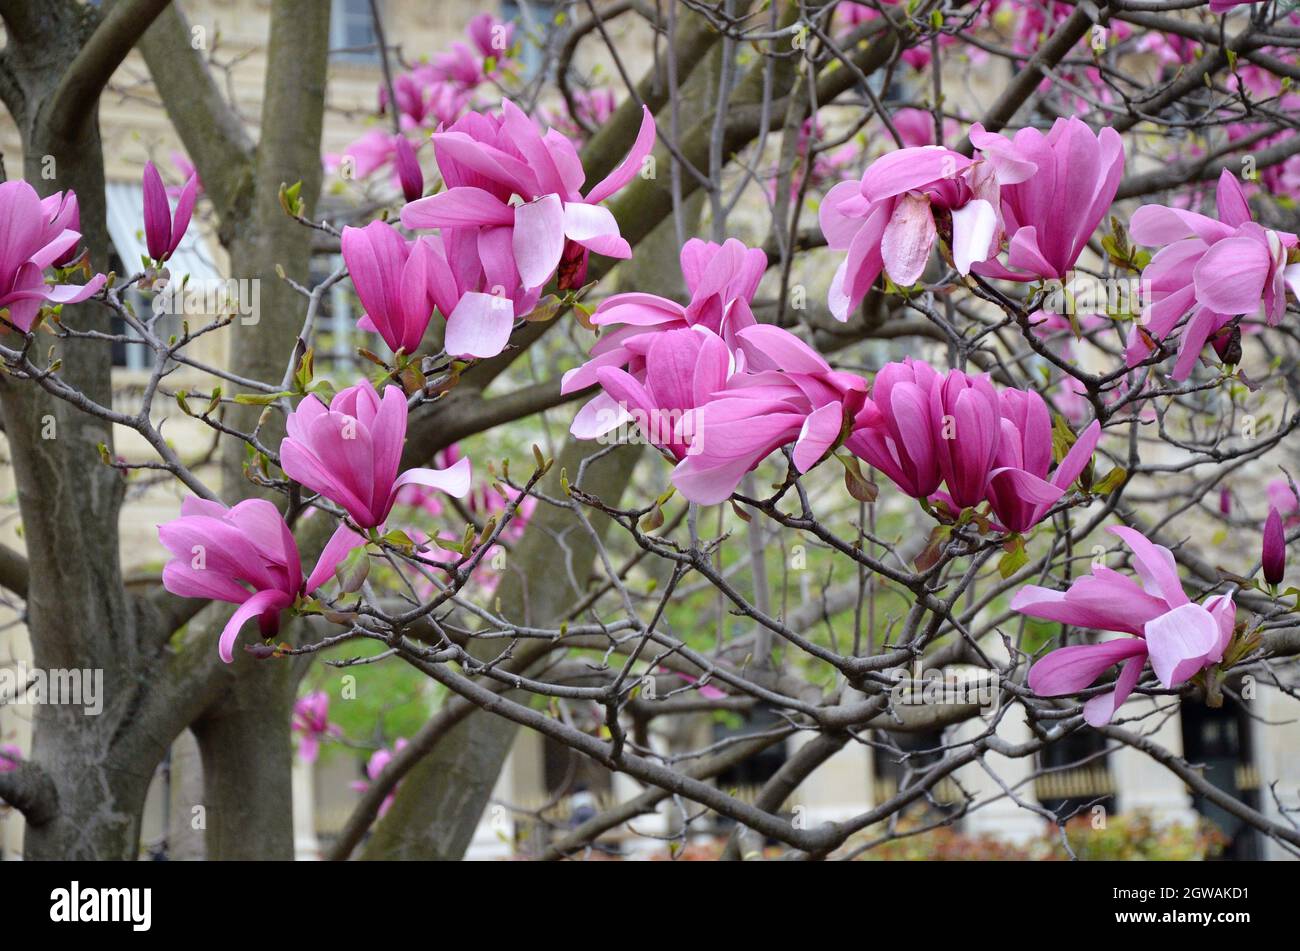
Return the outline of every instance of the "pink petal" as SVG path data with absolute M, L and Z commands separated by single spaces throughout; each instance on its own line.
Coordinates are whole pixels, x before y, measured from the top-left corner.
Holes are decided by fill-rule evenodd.
M 827 404 L 812 412 L 805 420 L 796 441 L 793 453 L 793 462 L 800 473 L 807 472 L 831 449 L 838 440 L 843 427 L 844 413 L 842 405 L 838 402 Z
M 880 250 L 886 272 L 895 284 L 905 287 L 916 283 L 923 273 L 937 235 L 929 201 L 923 196 L 907 194 L 899 198 L 884 233 Z
M 982 199 L 975 199 L 952 212 L 953 243 L 952 252 L 955 266 L 960 274 L 969 274 L 972 263 L 986 261 L 993 250 L 991 246 L 997 226 L 997 215 L 990 203 Z
M 1029 671 L 1028 678 L 1031 689 L 1041 696 L 1060 696 L 1076 693 L 1092 685 L 1106 669 L 1121 661 L 1147 655 L 1148 644 L 1140 638 L 1123 637 L 1096 644 L 1069 646 L 1052 651 L 1034 664 Z
M 622 162 L 588 192 L 585 200 L 589 203 L 595 204 L 614 194 L 630 182 L 639 170 L 645 157 L 651 152 L 654 146 L 656 129 L 653 115 L 643 105 L 642 110 L 642 122 L 632 147 Z
M 471 466 L 469 458 L 462 458 L 453 465 L 445 469 L 416 468 L 408 470 L 402 473 L 393 485 L 393 493 L 405 485 L 416 484 L 438 489 L 454 497 L 461 498 L 469 493 L 471 474 Z
M 521 284 L 526 288 L 540 287 L 546 284 L 560 262 L 564 245 L 564 207 L 559 197 L 551 194 L 516 207 L 512 246 Z
M 1145 624 L 1145 636 L 1153 669 L 1161 683 L 1167 688 L 1174 689 L 1205 666 L 1218 645 L 1220 633 L 1218 621 L 1201 605 L 1187 603 Z
M 277 613 L 292 604 L 293 599 L 282 591 L 274 590 L 266 590 L 255 593 L 240 605 L 224 628 L 219 640 L 219 655 L 225 663 L 231 663 L 233 659 L 233 648 L 242 627 L 248 620 L 269 613 Z
M 1084 706 L 1084 720 L 1094 727 L 1100 727 L 1110 722 L 1116 712 L 1132 692 L 1140 679 L 1145 660 L 1143 656 L 1136 656 L 1124 662 L 1116 682 L 1115 690 L 1089 699 Z
M 142 182 L 143 202 L 143 212 L 147 250 L 151 258 L 158 260 L 165 258 L 169 252 L 171 235 L 172 217 L 165 189 L 160 175 L 151 161 L 147 161 L 144 169 Z
M 513 303 L 507 298 L 480 292 L 469 292 L 464 295 L 447 319 L 444 347 L 449 355 L 460 357 L 490 358 L 497 355 L 505 349 L 514 325 Z
M 366 544 L 366 539 L 343 523 L 340 523 L 323 550 L 304 587 L 305 594 L 310 595 L 334 576 L 335 568 L 344 561 L 354 549 Z
M 462 186 L 405 204 L 401 212 L 401 223 L 409 229 L 474 227 L 510 225 L 516 217 L 510 207 L 488 191 L 473 186 Z
M 1193 272 L 1198 302 L 1204 307 L 1221 314 L 1252 314 L 1260 307 L 1265 283 L 1269 273 L 1271 262 L 1267 247 L 1258 240 L 1244 236 L 1224 239 L 1213 244 L 1196 265 Z

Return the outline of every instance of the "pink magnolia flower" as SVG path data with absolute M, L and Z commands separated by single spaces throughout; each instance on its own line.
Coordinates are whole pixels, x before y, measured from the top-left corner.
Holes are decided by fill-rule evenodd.
M 78 211 L 75 195 L 70 191 L 41 200 L 31 185 L 21 180 L 0 183 L 0 308 L 7 309 L 9 322 L 25 333 L 30 331 L 43 303 L 62 304 L 84 301 L 99 291 L 106 281 L 105 275 L 96 275 L 83 286 L 67 284 L 46 284 L 43 271 L 48 267 L 67 260 L 80 240 L 81 234 L 71 226 Z
M 180 597 L 212 599 L 240 605 L 222 631 L 218 652 L 225 663 L 233 661 L 233 648 L 242 626 L 256 616 L 264 638 L 273 637 L 279 630 L 280 612 L 293 605 L 299 595 L 308 596 L 333 576 L 334 569 L 356 545 L 365 543 L 358 535 L 335 536 L 322 553 L 310 576 L 304 581 L 299 554 L 294 537 L 273 503 L 262 499 L 249 499 L 229 508 L 220 503 L 192 497 L 182 502 L 181 517 L 158 527 L 159 540 L 174 555 L 164 567 L 162 578 L 165 589 Z
M 978 505 L 985 497 L 990 473 L 999 457 L 1001 434 L 1001 416 L 998 395 L 986 375 L 970 376 L 959 370 L 951 370 L 932 385 L 930 393 L 930 415 L 935 434 L 934 444 L 937 460 L 951 499 L 957 508 L 962 509 Z M 1005 458 L 1014 458 L 1013 451 Z
M 290 478 L 342 506 L 361 529 L 383 525 L 402 487 L 413 483 L 432 487 L 461 498 L 469 490 L 470 460 L 462 459 L 448 469 L 412 469 L 397 475 L 407 424 L 407 402 L 399 386 L 386 385 L 382 399 L 368 380 L 364 380 L 335 394 L 328 408 L 314 395 L 308 395 L 286 419 L 287 434 L 280 447 L 282 469 Z M 345 523 L 336 533 L 336 537 L 349 531 Z
M 48 218 L 48 223 L 45 228 L 46 234 L 55 238 L 62 236 L 65 231 L 72 231 L 80 235 L 80 224 L 79 205 L 76 194 L 71 190 L 64 192 L 57 192 L 41 200 L 41 208 Z M 79 252 L 75 241 L 61 256 L 51 262 L 51 266 L 57 268 L 69 266 L 77 257 Z
M 167 194 L 160 175 L 151 160 L 145 163 L 143 178 L 143 212 L 147 250 L 151 258 L 160 264 L 173 254 L 181 242 L 189 226 L 197 194 L 197 175 L 191 175 L 180 192 L 174 213 L 170 206 Z
M 342 169 L 345 159 L 351 162 L 350 177 L 360 180 L 368 177 L 396 160 L 396 141 L 399 137 L 384 129 L 376 128 L 368 131 L 347 147 L 342 154 L 329 153 L 325 155 L 323 164 L 326 171 L 337 172 Z
M 327 172 L 362 181 L 384 169 L 388 169 L 392 186 L 400 190 L 407 201 L 418 199 L 423 193 L 423 172 L 418 161 L 418 150 L 423 141 L 423 137 L 413 144 L 406 133 L 396 134 L 382 128 L 375 128 L 368 131 L 347 147 L 343 153 L 327 153 L 323 160 L 323 166 Z M 403 117 L 403 129 L 416 127 Z
M 673 483 L 686 499 L 702 504 L 714 504 L 729 497 L 742 478 L 778 447 L 793 444 L 792 460 L 800 474 L 808 471 L 839 443 L 866 400 L 867 382 L 854 374 L 833 370 L 819 354 L 792 333 L 771 325 L 757 325 L 736 331 L 744 371 L 730 376 L 726 390 L 695 411 L 695 433 L 689 451 L 673 472 Z
M 576 288 L 584 282 L 589 251 L 620 259 L 632 256 L 611 212 L 599 204 L 631 181 L 643 159 L 653 149 L 655 133 L 653 116 L 646 109 L 636 142 L 621 164 L 583 196 L 584 170 L 573 142 L 554 130 L 543 136 L 537 124 L 508 100 L 503 100 L 500 124 L 484 117 L 472 122 L 462 121 L 433 137 L 440 168 L 449 190 L 406 205 L 401 220 L 408 228 L 473 228 L 508 234 L 520 281 L 525 288 L 542 287 L 560 267 L 560 288 Z M 509 204 L 511 194 L 523 199 L 521 204 Z
M 402 348 L 409 355 L 418 348 L 435 308 L 447 319 L 444 348 L 451 356 L 485 358 L 499 354 L 507 344 L 516 319 L 533 310 L 540 296 L 540 289 L 527 290 L 520 285 L 507 235 L 500 231 L 488 233 L 465 229 L 450 229 L 441 236 L 425 236 L 408 243 L 391 225 L 377 220 L 362 228 L 343 228 L 342 252 L 366 314 L 358 323 L 359 328 L 378 332 L 394 352 Z
M 906 147 L 922 147 L 935 145 L 935 129 L 933 115 L 927 110 L 909 107 L 896 111 L 891 118 Z
M 571 115 L 567 105 L 563 110 L 539 109 L 539 114 L 549 127 L 560 131 L 567 136 L 574 139 L 582 139 L 587 133 L 578 118 L 594 129 L 599 129 L 612 117 L 617 107 L 617 100 L 614 92 L 609 89 L 595 89 L 589 90 L 577 88 L 572 90 L 573 108 Z
M 1300 501 L 1297 497 L 1288 479 L 1279 477 L 1269 481 L 1266 491 L 1270 507 L 1277 509 L 1288 527 L 1300 524 Z
M 941 480 L 935 443 L 937 435 L 931 424 L 930 393 L 942 376 L 927 363 L 907 358 L 901 363 L 887 363 L 876 375 L 871 388 L 871 395 L 855 419 L 852 433 L 846 443 L 848 449 L 882 472 L 910 497 L 927 498 L 936 492 Z
M 204 186 L 195 166 L 184 153 L 173 151 L 168 154 L 172 166 L 179 172 L 183 182 L 188 183 L 189 179 L 194 178 L 196 185 L 196 197 L 204 194 Z M 178 201 L 184 191 L 185 185 L 168 185 L 165 192 L 170 200 Z
M 637 336 L 630 342 L 629 349 L 641 353 L 645 366 L 643 383 L 621 368 L 604 366 L 596 369 L 596 378 L 609 398 L 616 401 L 625 415 L 630 415 L 651 443 L 664 449 L 680 462 L 692 449 L 692 441 L 696 434 L 695 410 L 711 401 L 726 385 L 734 364 L 731 352 L 721 338 L 702 326 Z
M 473 229 L 447 229 L 438 237 L 427 238 L 439 263 L 431 272 L 430 292 L 438 309 L 447 319 L 443 348 L 452 356 L 485 358 L 495 356 L 505 349 L 516 320 L 532 311 L 540 298 L 541 288 L 524 288 L 515 265 L 509 235 L 503 228 L 477 232 Z
M 433 270 L 441 264 L 426 238 L 408 243 L 390 224 L 375 220 L 363 228 L 344 227 L 341 239 L 342 254 L 365 313 L 359 324 L 360 329 L 378 332 L 393 351 L 403 350 L 409 355 L 417 350 L 431 318 L 434 304 L 430 290 Z
M 454 42 L 449 51 L 438 55 L 427 69 L 432 78 L 454 84 L 469 92 L 488 79 L 498 75 L 509 61 L 507 54 L 513 42 L 514 24 L 498 20 L 490 13 L 482 13 L 472 19 L 466 30 L 471 43 Z
M 598 383 L 597 372 L 601 367 L 623 367 L 636 381 L 645 381 L 645 355 L 650 342 L 639 338 L 672 330 L 699 326 L 718 334 L 732 351 L 738 347 L 737 331 L 757 324 L 749 306 L 767 265 L 766 255 L 759 249 L 750 249 L 734 237 L 721 245 L 695 238 L 684 243 L 679 259 L 690 302 L 685 306 L 660 296 L 639 292 L 612 295 L 604 300 L 592 315 L 591 322 L 605 331 L 590 352 L 591 358 L 583 366 L 567 371 L 562 378 L 562 393 L 573 393 Z M 627 420 L 614 398 L 600 392 L 576 414 L 570 433 L 580 438 L 598 438 Z
M 23 760 L 20 749 L 16 745 L 10 744 L 0 744 L 0 773 L 15 771 Z
M 1076 579 L 1065 593 L 1028 584 L 1012 598 L 1012 609 L 1029 616 L 1097 630 L 1128 634 L 1136 636 L 1056 649 L 1039 660 L 1029 671 L 1029 686 L 1041 696 L 1063 696 L 1084 690 L 1114 663 L 1124 664 L 1113 691 L 1089 699 L 1084 706 L 1084 719 L 1094 727 L 1106 724 L 1137 685 L 1147 658 L 1161 684 L 1169 690 L 1179 686 L 1201 670 L 1221 660 L 1234 632 L 1235 608 L 1231 595 L 1214 596 L 1201 605 L 1190 602 L 1183 589 L 1172 553 L 1129 527 L 1108 528 L 1130 548 L 1140 584 L 1126 575 L 1094 563 L 1091 574 Z
M 433 127 L 454 122 L 468 105 L 470 96 L 467 91 L 457 83 L 443 80 L 433 66 L 424 65 L 393 77 L 393 89 L 403 129 Z M 386 84 L 381 84 L 379 91 L 379 113 L 385 114 L 389 105 L 389 96 Z
M 1253 221 L 1242 187 L 1226 168 L 1220 177 L 1215 195 L 1219 221 L 1192 211 L 1150 204 L 1135 211 L 1129 229 L 1135 242 L 1160 248 L 1141 276 L 1150 293 L 1140 324 L 1135 324 L 1128 337 L 1127 364 L 1132 367 L 1146 359 L 1152 349 L 1147 340 L 1164 340 L 1190 310 L 1192 315 L 1183 328 L 1172 378 L 1179 381 L 1189 376 L 1207 340 L 1237 316 L 1261 314 L 1274 327 L 1284 313 L 1287 282 L 1300 297 L 1300 265 L 1286 266 L 1287 252 L 1298 244 L 1296 234 L 1265 229 Z
M 936 208 L 951 217 L 951 247 L 954 263 L 960 273 L 969 273 L 972 263 L 985 260 L 996 249 L 998 184 L 987 164 L 975 162 L 954 151 L 939 147 L 904 148 L 887 154 L 870 165 L 860 182 L 840 182 L 827 193 L 819 211 L 820 225 L 830 248 L 848 251 L 831 283 L 829 302 L 832 314 L 843 322 L 860 303 L 883 269 L 897 286 L 910 286 L 920 278 L 938 235 L 934 214 Z
M 341 729 L 328 721 L 329 697 L 325 691 L 314 691 L 298 699 L 295 703 L 292 721 L 292 731 L 300 736 L 298 750 L 302 761 L 309 764 L 316 762 L 319 753 L 320 743 L 323 738 L 341 736 Z
M 985 131 L 979 122 L 970 127 L 970 140 L 997 172 L 1001 184 L 1000 209 L 1002 225 L 1009 239 L 1008 268 L 992 260 L 974 268 L 980 274 L 1020 281 L 1066 277 L 1114 200 L 1124 171 L 1124 147 L 1117 131 L 1107 126 L 1095 135 L 1082 120 L 1058 119 L 1046 135 L 1034 128 L 1022 128 L 1010 139 Z
M 1020 533 L 1027 531 L 1042 520 L 1050 509 L 1068 490 L 1090 461 L 1100 436 L 1100 423 L 1094 420 L 1078 439 L 1048 480 L 1048 474 L 1052 464 L 1052 428 L 1047 405 L 1036 392 L 1006 389 L 998 393 L 1001 416 L 1001 434 L 995 459 L 995 467 L 989 474 L 987 496 L 995 515 L 1009 531 Z
M 712 700 L 722 699 L 728 696 L 726 692 L 708 683 L 697 686 L 696 690 L 701 698 Z M 682 672 L 675 672 L 666 667 L 660 666 L 657 672 L 671 675 L 690 684 L 698 684 L 701 678 Z
M 366 768 L 366 774 L 369 778 L 369 782 L 362 780 L 355 780 L 350 784 L 352 789 L 359 792 L 365 792 L 380 775 L 396 753 L 405 748 L 408 740 L 399 737 L 392 750 L 385 747 L 375 751 L 368 760 Z M 401 786 L 399 782 L 382 802 L 378 813 L 380 817 L 384 816 L 394 801 L 397 789 Z
M 1283 580 L 1286 563 L 1286 541 L 1281 514 L 1277 508 L 1271 506 L 1263 529 L 1262 568 L 1265 581 L 1270 585 L 1275 587 Z
M 424 189 L 423 173 L 413 147 L 405 136 L 395 136 L 395 164 L 400 186 L 407 202 L 415 201 L 422 197 Z
M 1212 13 L 1218 14 L 1222 14 L 1227 12 L 1238 6 L 1255 3 L 1258 0 L 1209 0 L 1209 8 Z
M 447 320 L 443 347 L 451 356 L 485 358 L 499 354 L 507 344 L 516 319 L 533 310 L 540 295 L 540 291 L 521 288 L 505 233 L 479 234 L 470 229 L 451 229 L 443 236 L 425 236 L 408 243 L 393 226 L 377 220 L 362 228 L 344 227 L 341 244 L 344 258 L 366 313 L 357 325 L 362 329 L 378 332 L 393 351 L 402 349 L 409 355 L 418 349 L 435 307 Z

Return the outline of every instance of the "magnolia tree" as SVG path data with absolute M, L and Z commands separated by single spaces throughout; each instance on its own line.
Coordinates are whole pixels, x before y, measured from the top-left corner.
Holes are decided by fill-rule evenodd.
M 478 16 L 448 50 L 409 49 L 374 19 L 384 74 L 371 130 L 341 155 L 321 155 L 328 19 L 307 0 L 273 2 L 259 133 L 224 98 L 220 74 L 237 70 L 174 5 L 124 0 L 109 5 L 4 2 L 0 90 L 24 142 L 24 174 L 0 186 L 0 400 L 27 554 L 4 550 L 0 578 L 28 628 L 36 668 L 103 670 L 104 710 L 36 705 L 30 750 L 0 744 L 0 797 L 25 815 L 29 856 L 135 856 L 146 789 L 173 741 L 189 730 L 199 742 L 210 858 L 291 856 L 290 760 L 338 743 L 375 750 L 332 858 L 461 857 L 520 726 L 631 780 L 636 791 L 527 846 L 530 857 L 581 856 L 601 835 L 658 810 L 674 848 L 719 816 L 735 824 L 723 856 L 751 855 L 750 833 L 795 856 L 849 857 L 1008 801 L 1060 829 L 1077 812 L 1043 807 L 1030 790 L 1059 743 L 1093 733 L 1091 760 L 1127 746 L 1287 852 L 1300 847 L 1296 791 L 1273 784 L 1255 801 L 1219 788 L 1156 732 L 1179 707 L 1238 705 L 1268 735 L 1258 697 L 1295 698 L 1297 588 L 1286 587 L 1286 552 L 1300 518 L 1290 447 L 1296 426 L 1300 97 L 1300 15 L 1290 3 L 1193 0 L 563 3 L 550 31 Z M 96 101 L 129 50 L 138 47 L 189 159 L 173 189 L 146 165 L 142 209 L 148 260 L 110 274 Z M 438 706 L 402 735 L 350 736 L 336 725 L 340 679 L 390 667 L 437 685 Z M 259 320 L 190 317 L 175 253 L 195 214 L 213 224 L 236 279 L 258 282 Z M 824 823 L 787 806 L 821 764 L 857 743 L 901 767 L 899 788 Z M 133 486 L 180 495 L 180 516 L 158 527 L 153 577 L 125 583 L 117 516 Z M 324 366 L 322 308 L 348 285 L 359 302 L 360 361 Z M 153 371 L 128 406 L 110 390 L 112 344 L 141 349 Z M 794 750 L 750 797 L 717 778 L 780 745 Z M 192 457 L 168 440 L 163 424 L 186 417 L 214 447 Z M 230 341 L 224 366 L 195 357 L 195 343 L 213 334 Z M 142 436 L 149 459 L 115 452 L 113 427 Z M 342 268 L 311 278 L 312 251 L 341 253 Z M 739 716 L 753 725 L 716 736 L 707 725 Z M 945 809 L 915 816 L 945 786 Z

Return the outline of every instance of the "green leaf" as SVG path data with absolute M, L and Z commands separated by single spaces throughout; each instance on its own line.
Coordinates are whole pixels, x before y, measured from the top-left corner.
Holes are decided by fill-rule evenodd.
M 1004 580 L 1009 578 L 1029 561 L 1023 536 L 1017 534 L 1006 541 L 1003 547 L 1005 552 L 998 562 L 998 568 L 1000 575 Z
M 1054 421 L 1052 432 L 1052 440 L 1054 461 L 1059 464 L 1065 457 L 1073 446 L 1077 438 L 1062 415 L 1057 414 Z
M 1094 494 L 1103 495 L 1109 494 L 1122 486 L 1127 478 L 1127 471 L 1123 467 L 1115 466 L 1104 477 L 1093 486 L 1092 490 Z
M 382 537 L 384 542 L 390 545 L 409 551 L 415 549 L 415 543 L 404 531 L 397 529 L 386 532 Z
M 282 398 L 292 396 L 291 392 L 283 391 L 282 392 L 263 394 L 236 394 L 234 400 L 237 404 L 244 405 L 256 405 L 265 406 L 270 405 Z

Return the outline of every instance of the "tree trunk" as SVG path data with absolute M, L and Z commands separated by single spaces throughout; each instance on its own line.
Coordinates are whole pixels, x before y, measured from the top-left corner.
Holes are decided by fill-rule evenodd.
M 230 229 L 223 220 L 223 233 L 234 234 L 229 244 L 233 277 L 257 281 L 261 292 L 257 323 L 232 325 L 229 366 L 234 374 L 277 382 L 284 372 L 305 318 L 306 300 L 277 274 L 277 266 L 298 283 L 308 285 L 312 232 L 285 214 L 279 199 L 279 187 L 301 181 L 305 216 L 313 215 L 322 184 L 321 144 L 328 46 L 328 19 L 313 0 L 279 0 L 272 9 L 261 135 L 255 155 L 251 215 Z M 297 681 L 291 663 L 236 657 L 236 684 L 194 727 L 202 753 L 208 814 L 207 851 L 212 859 L 293 859 L 291 723 Z M 223 496 L 231 502 L 251 496 L 253 487 L 243 478 L 244 445 L 227 439 L 223 454 Z M 228 422 L 242 430 L 253 429 L 262 407 L 232 407 Z M 272 413 L 261 433 L 274 446 L 283 435 L 282 418 Z M 204 612 L 212 619 L 213 643 L 230 610 Z

